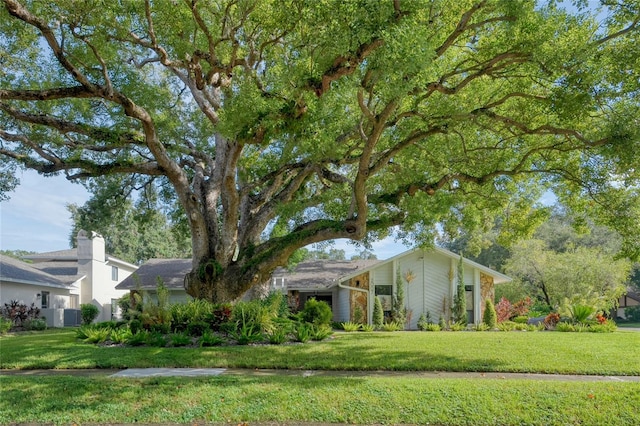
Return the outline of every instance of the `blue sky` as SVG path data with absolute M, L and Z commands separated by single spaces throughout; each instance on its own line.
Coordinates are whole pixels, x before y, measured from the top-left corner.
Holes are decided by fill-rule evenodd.
M 11 194 L 10 200 L 0 202 L 0 249 L 7 250 L 24 250 L 42 252 L 61 250 L 69 248 L 69 236 L 72 226 L 70 216 L 65 206 L 70 203 L 83 204 L 88 199 L 89 195 L 81 185 L 71 183 L 62 176 L 48 177 L 43 177 L 32 171 L 22 171 L 17 175 L 21 182 L 20 186 Z
M 65 249 L 69 248 L 69 236 L 72 226 L 70 215 L 65 206 L 72 203 L 83 205 L 90 195 L 83 186 L 69 182 L 63 176 L 43 177 L 32 171 L 21 171 L 18 176 L 21 182 L 17 189 L 11 194 L 11 200 L 0 202 L 0 250 L 23 250 L 39 252 L 45 252 Z M 390 239 L 372 244 L 373 251 L 379 259 L 385 259 L 400 253 L 409 248 Z M 357 253 L 359 249 L 345 240 L 340 240 L 335 243 L 334 248 L 345 250 L 347 258 Z

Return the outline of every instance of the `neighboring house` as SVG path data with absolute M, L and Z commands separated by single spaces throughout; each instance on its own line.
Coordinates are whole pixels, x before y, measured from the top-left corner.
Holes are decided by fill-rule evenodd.
M 628 307 L 640 306 L 640 294 L 633 291 L 629 289 L 625 295 L 621 296 L 618 302 L 617 317 L 624 319 L 626 319 L 625 309 Z
M 106 321 L 118 316 L 116 300 L 127 292 L 114 289 L 117 284 L 136 270 L 137 266 L 116 258 L 105 253 L 105 242 L 101 236 L 94 233 L 90 236 L 84 231 L 80 231 L 77 240 L 77 248 L 30 255 L 23 257 L 33 263 L 29 264 L 22 262 L 22 267 L 18 268 L 13 261 L 11 270 L 17 273 L 18 269 L 40 272 L 45 277 L 60 286 L 56 293 L 46 290 L 34 291 L 33 284 L 17 281 L 5 282 L 3 278 L 0 301 L 3 305 L 10 300 L 20 300 L 27 304 L 34 303 L 43 310 L 50 309 L 62 310 L 67 309 L 79 309 L 80 304 L 92 303 L 101 309 L 97 321 Z M 60 326 L 58 319 L 61 314 L 57 310 L 52 321 L 48 319 L 52 326 Z M 12 279 L 20 279 L 19 276 Z
M 383 309 L 389 314 L 395 289 L 398 271 L 405 287 L 405 304 L 411 315 L 409 328 L 416 329 L 419 315 L 429 312 L 434 322 L 441 316 L 448 319 L 457 281 L 457 266 L 460 256 L 445 249 L 435 248 L 431 250 L 414 249 L 383 261 L 374 260 L 342 261 L 318 260 L 302 262 L 292 269 L 280 268 L 273 272 L 270 288 L 287 294 L 290 306 L 299 310 L 310 297 L 326 301 L 332 308 L 334 322 L 352 321 L 359 316 L 364 322 L 371 323 L 374 297 L 379 296 L 383 304 Z M 170 291 L 171 302 L 189 300 L 184 290 L 184 277 L 191 269 L 191 259 L 152 259 L 143 265 L 131 276 L 118 285 L 117 289 L 155 291 L 159 276 Z M 463 259 L 467 304 L 468 320 L 471 324 L 481 322 L 485 299 L 494 300 L 494 285 L 512 280 L 507 276 L 470 260 Z
M 420 315 L 428 312 L 435 323 L 440 316 L 448 319 L 457 281 L 457 266 L 460 256 L 445 249 L 435 248 L 431 250 L 416 249 L 410 250 L 384 261 L 374 261 L 367 264 L 357 262 L 343 262 L 354 266 L 350 272 L 333 274 L 328 273 L 336 262 L 328 262 L 325 266 L 308 268 L 308 262 L 300 263 L 292 273 L 281 270 L 275 272 L 272 280 L 274 289 L 285 289 L 294 306 L 299 299 L 301 309 L 304 300 L 314 296 L 326 301 L 332 306 L 335 321 L 341 322 L 352 321 L 361 316 L 364 322 L 371 324 L 373 311 L 374 297 L 380 297 L 386 316 L 390 314 L 393 297 L 396 293 L 397 279 L 398 273 L 402 280 L 405 291 L 405 305 L 408 310 L 409 328 L 415 330 Z M 508 277 L 491 269 L 467 259 L 463 259 L 464 270 L 463 275 L 466 288 L 466 303 L 469 323 L 478 323 L 482 321 L 484 302 L 487 298 L 494 300 L 494 285 L 512 280 Z M 309 279 L 315 275 L 314 270 L 317 270 L 318 279 Z M 319 271 L 325 271 L 324 275 Z
M 54 276 L 39 270 L 20 260 L 8 256 L 0 255 L 0 306 L 4 307 L 4 304 L 8 304 L 12 301 L 17 301 L 28 306 L 34 305 L 41 310 L 41 316 L 46 316 L 49 326 L 62 326 L 61 321 L 54 322 L 52 314 L 54 309 L 63 309 L 69 306 L 71 297 L 72 285 Z
M 186 292 L 184 286 L 184 277 L 191 271 L 192 265 L 192 259 L 150 259 L 139 267 L 136 271 L 117 285 L 116 289 L 122 291 L 144 291 L 154 295 L 160 280 L 166 286 L 169 291 L 169 299 L 171 303 L 185 302 L 192 299 Z

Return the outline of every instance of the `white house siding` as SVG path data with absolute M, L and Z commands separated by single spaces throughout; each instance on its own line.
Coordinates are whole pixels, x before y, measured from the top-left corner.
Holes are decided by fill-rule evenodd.
M 406 298 L 405 305 L 410 312 L 411 318 L 409 326 L 412 329 L 417 328 L 417 321 L 419 317 L 424 311 L 425 299 L 427 295 L 424 277 L 424 257 L 421 252 L 417 251 L 412 253 L 398 260 L 397 265 L 404 285 Z M 408 271 L 411 271 L 415 278 L 408 284 L 405 278 Z
M 33 303 L 36 307 L 41 308 L 42 304 L 41 296 L 37 296 L 39 293 L 41 295 L 43 291 L 49 292 L 49 308 L 59 308 L 63 309 L 69 307 L 69 290 L 53 287 L 34 285 L 30 285 L 8 282 L 2 282 L 0 289 L 2 295 L 1 299 L 3 304 L 13 300 L 16 300 L 29 306 Z
M 116 285 L 134 272 L 136 267 L 127 263 L 109 259 L 106 255 L 104 238 L 97 236 L 90 238 L 83 234 L 78 234 L 78 270 L 81 275 L 85 275 L 81 287 L 80 303 L 92 303 L 100 308 L 100 313 L 96 321 L 106 321 L 111 320 L 112 308 L 112 300 L 117 299 L 125 295 L 128 291 L 115 289 Z M 117 279 L 113 280 L 112 267 L 118 268 Z
M 451 302 L 450 293 L 450 263 L 448 258 L 439 254 L 432 254 L 428 256 L 426 254 L 423 260 L 425 299 L 424 308 L 424 313 L 429 312 L 433 322 L 437 322 L 440 316 L 446 319 L 447 313 L 443 311 L 443 303 L 446 311 Z M 417 318 L 416 323 L 412 328 L 417 328 Z

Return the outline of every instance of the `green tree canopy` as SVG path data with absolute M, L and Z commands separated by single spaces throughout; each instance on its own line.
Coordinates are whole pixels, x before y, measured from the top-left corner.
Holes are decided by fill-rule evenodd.
M 92 185 L 93 197 L 82 206 L 66 205 L 74 223 L 70 236 L 72 247 L 77 247 L 77 235 L 80 229 L 95 231 L 104 237 L 107 252 L 119 258 L 138 265 L 151 258 L 188 258 L 191 254 L 188 231 L 181 222 L 174 223 L 159 203 L 158 196 L 151 186 L 143 188 L 145 193 L 134 205 L 127 193 L 122 193 L 122 187 L 118 181 L 112 181 L 107 184 Z
M 339 1 L 335 0 L 87 1 L 4 0 L 0 16 L 0 116 L 0 191 L 12 187 L 11 167 L 30 167 L 44 174 L 63 173 L 71 180 L 99 179 L 105 176 L 127 176 L 126 185 L 168 188 L 167 196 L 175 199 L 192 237 L 193 270 L 185 280 L 190 295 L 219 301 L 235 299 L 287 261 L 296 250 L 310 244 L 338 238 L 375 240 L 397 225 L 403 235 L 423 243 L 431 242 L 438 223 L 449 229 L 484 227 L 499 211 L 509 218 L 503 231 L 516 237 L 531 225 L 526 219 L 543 188 L 552 187 L 563 201 L 590 210 L 622 231 L 626 252 L 639 254 L 637 165 L 640 161 L 638 113 L 639 1 L 611 2 L 602 10 L 566 12 L 552 2 L 496 0 Z M 288 233 L 271 236 L 268 231 L 275 222 L 285 225 Z
M 512 254 L 506 265 L 506 272 L 529 288 L 529 293 L 543 300 L 552 309 L 557 309 L 565 304 L 565 299 L 572 300 L 578 299 L 587 300 L 602 310 L 611 309 L 621 295 L 624 294 L 631 269 L 631 262 L 627 260 L 613 260 L 611 255 L 598 248 L 578 247 L 569 249 L 561 253 L 550 250 L 542 240 L 528 240 L 518 243 L 512 250 Z

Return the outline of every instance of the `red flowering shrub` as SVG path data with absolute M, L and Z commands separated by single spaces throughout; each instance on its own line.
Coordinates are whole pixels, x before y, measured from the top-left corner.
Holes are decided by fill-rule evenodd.
M 506 321 L 510 319 L 512 314 L 512 306 L 509 300 L 504 297 L 502 297 L 499 302 L 495 306 L 497 317 L 497 322 L 500 323 Z
M 560 320 L 560 315 L 557 313 L 551 313 L 546 316 L 544 320 L 544 324 L 547 329 L 551 329 L 555 327 L 559 322 Z
M 595 318 L 598 322 L 599 324 L 603 324 L 607 322 L 607 318 L 601 313 L 598 313 Z
M 527 316 L 527 315 L 532 304 L 530 297 L 527 297 L 517 302 L 512 305 L 512 310 L 511 315 L 512 317 L 523 316 Z

